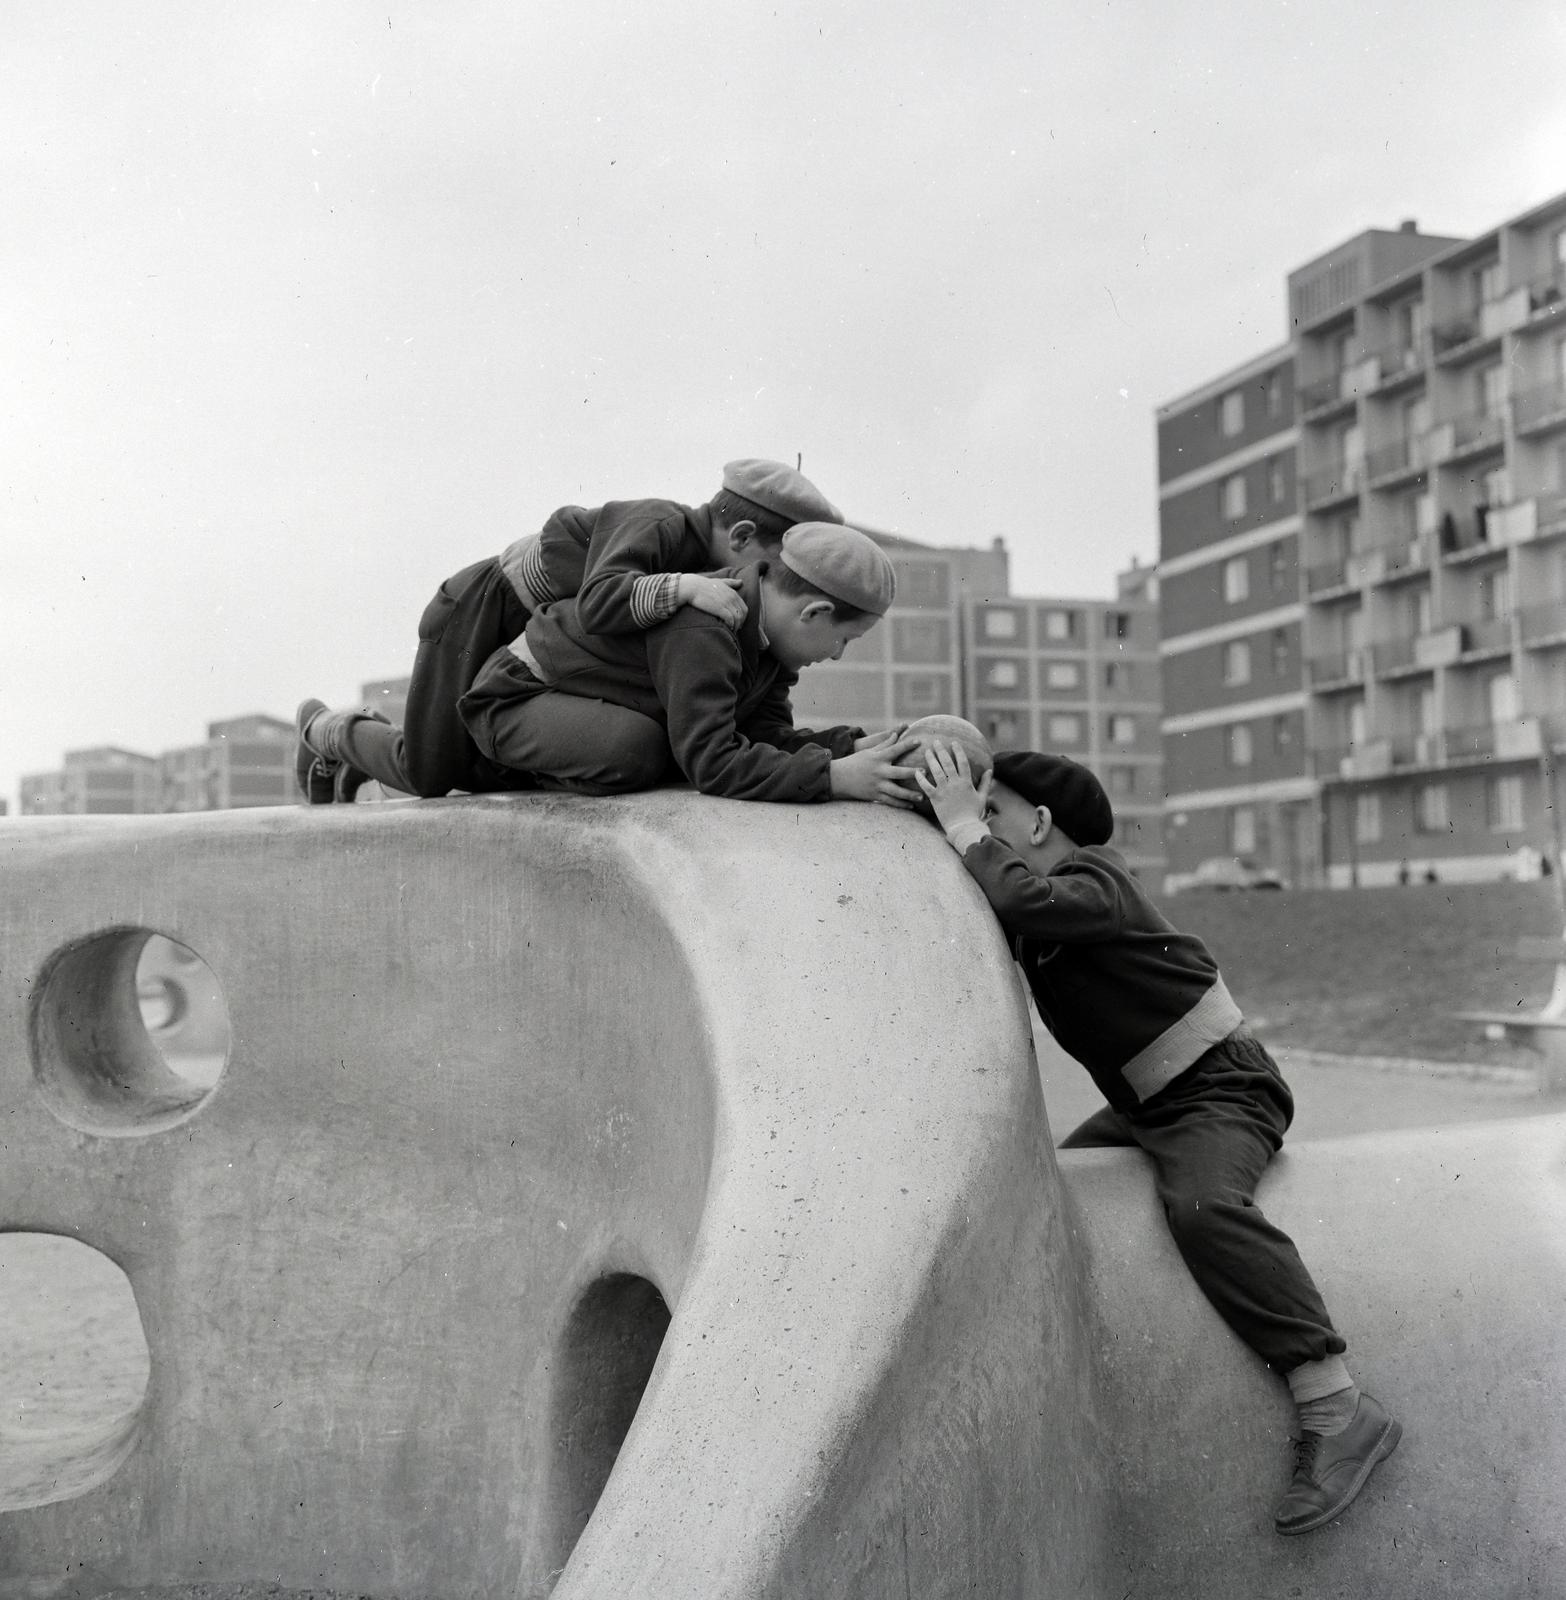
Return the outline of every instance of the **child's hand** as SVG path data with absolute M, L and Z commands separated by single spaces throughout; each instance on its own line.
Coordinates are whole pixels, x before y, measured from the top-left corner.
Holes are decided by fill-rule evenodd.
M 732 630 L 737 629 L 745 619 L 747 612 L 746 604 L 737 592 L 740 586 L 740 580 L 732 577 L 718 577 L 695 573 L 680 574 L 678 591 L 681 602 L 690 605 L 717 618 Z
M 857 752 L 874 747 L 888 740 L 900 739 L 906 728 L 905 723 L 879 733 L 868 733 L 855 740 L 853 748 Z
M 829 764 L 832 798 L 866 801 L 907 809 L 916 808 L 919 798 L 909 785 L 917 778 L 914 769 L 896 765 L 897 759 L 918 747 L 918 739 L 899 739 L 895 733 L 887 733 L 856 741 L 855 754 L 835 759 Z
M 989 799 L 993 778 L 993 770 L 985 774 L 981 782 L 975 787 L 966 753 L 962 748 L 942 741 L 931 742 L 926 754 L 926 771 L 915 774 L 918 786 L 929 800 L 942 829 L 948 829 L 963 821 L 985 822 L 989 809 Z

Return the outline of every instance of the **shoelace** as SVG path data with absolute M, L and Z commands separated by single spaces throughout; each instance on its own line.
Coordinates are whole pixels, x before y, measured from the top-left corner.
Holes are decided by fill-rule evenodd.
M 1316 1458 L 1323 1436 L 1315 1433 L 1307 1432 L 1302 1436 L 1292 1441 L 1294 1449 L 1294 1475 L 1313 1473 Z

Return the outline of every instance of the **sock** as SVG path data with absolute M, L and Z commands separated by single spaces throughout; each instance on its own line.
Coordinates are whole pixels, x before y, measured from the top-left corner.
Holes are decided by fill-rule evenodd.
M 1286 1376 L 1295 1404 L 1301 1430 L 1327 1436 L 1340 1433 L 1349 1426 L 1358 1410 L 1359 1391 L 1340 1356 L 1330 1356 L 1320 1361 L 1305 1363 L 1289 1371 Z

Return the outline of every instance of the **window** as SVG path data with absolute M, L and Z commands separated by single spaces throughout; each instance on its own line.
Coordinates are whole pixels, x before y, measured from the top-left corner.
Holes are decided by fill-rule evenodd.
M 1104 686 L 1108 691 L 1130 692 L 1134 684 L 1134 676 L 1132 667 L 1129 663 L 1119 662 L 1109 662 L 1104 665 Z
M 946 702 L 948 690 L 947 680 L 941 676 L 924 674 L 899 674 L 894 677 L 894 715 L 910 718 L 932 714 L 950 709 Z
M 1051 610 L 1044 614 L 1044 636 L 1049 641 L 1062 641 L 1071 639 L 1075 635 L 1074 614 L 1068 611 Z
M 1287 545 L 1282 540 L 1269 546 L 1269 579 L 1271 588 L 1274 593 L 1281 593 L 1286 589 L 1289 579 L 1289 554 Z
M 1256 814 L 1254 808 L 1240 805 L 1231 811 L 1229 821 L 1229 838 L 1231 853 L 1238 855 L 1251 855 L 1257 848 Z
M 1220 404 L 1220 423 L 1222 434 L 1228 438 L 1243 432 L 1245 422 L 1244 407 L 1244 394 L 1242 390 L 1235 390 L 1223 395 Z
M 1274 461 L 1269 468 L 1269 480 L 1271 499 L 1275 505 L 1283 503 L 1286 497 L 1287 489 L 1286 473 L 1282 461 Z
M 1439 783 L 1430 783 L 1419 786 L 1416 796 L 1416 826 L 1420 832 L 1429 833 L 1445 831 L 1449 825 L 1448 797 L 1446 785 Z
M 1246 724 L 1237 724 L 1229 728 L 1227 735 L 1227 750 L 1229 765 L 1237 767 L 1246 767 L 1251 765 L 1253 757 L 1253 744 L 1251 728 Z
M 1104 615 L 1104 637 L 1108 640 L 1123 640 L 1130 636 L 1131 629 L 1131 618 L 1128 613 L 1121 611 L 1107 611 Z
M 1427 686 L 1420 690 L 1417 707 L 1418 728 L 1421 734 L 1433 734 L 1440 730 L 1436 693 L 1433 687 Z
M 1478 268 L 1474 274 L 1474 285 L 1476 301 L 1479 305 L 1499 299 L 1503 291 L 1502 267 L 1498 259 Z
M 1273 718 L 1272 733 L 1273 753 L 1280 755 L 1286 754 L 1293 746 L 1294 736 L 1291 718 L 1286 714 L 1278 714 Z
M 1484 621 L 1497 621 L 1507 619 L 1512 613 L 1511 587 L 1511 576 L 1508 570 L 1502 569 L 1488 574 L 1479 581 L 1478 592 L 1480 619 Z
M 1107 771 L 1108 787 L 1111 794 L 1124 797 L 1134 794 L 1136 790 L 1137 769 L 1133 767 L 1119 766 L 1110 766 Z
M 1415 533 L 1421 537 L 1428 536 L 1434 533 L 1437 521 L 1434 496 L 1427 490 L 1421 490 L 1414 498 L 1413 516 Z
M 1504 364 L 1498 361 L 1481 368 L 1477 376 L 1477 390 L 1480 407 L 1487 416 L 1498 417 L 1503 413 L 1507 396 L 1506 371 Z
M 1511 503 L 1511 481 L 1509 469 L 1503 466 L 1488 471 L 1483 474 L 1480 503 L 1486 507 L 1502 507 Z
M 1287 630 L 1280 628 L 1273 631 L 1271 638 L 1271 664 L 1273 676 L 1277 678 L 1286 677 L 1290 670 L 1290 653 L 1289 636 Z
M 1382 812 L 1380 795 L 1373 793 L 1362 793 L 1356 797 L 1354 812 L 1354 837 L 1358 843 L 1367 844 L 1378 842 L 1382 836 Z
M 1246 601 L 1249 597 L 1249 563 L 1245 557 L 1236 557 L 1224 563 L 1222 571 L 1223 598 L 1228 603 L 1232 604 Z
M 985 682 L 987 687 L 996 689 L 1009 690 L 1018 688 L 1020 678 L 1017 662 L 1004 660 L 990 662 L 985 669 Z
M 1519 706 L 1516 680 L 1510 672 L 1504 672 L 1490 677 L 1486 685 L 1486 700 L 1491 726 L 1497 726 L 1517 721 Z
M 945 617 L 898 616 L 892 620 L 892 659 L 898 662 L 924 664 L 942 664 L 951 660 L 952 652 L 949 624 Z
M 983 614 L 983 634 L 986 639 L 1009 640 L 1019 637 L 1019 620 L 1016 612 L 1009 610 L 986 608 Z
M 1054 714 L 1047 719 L 1047 733 L 1051 745 L 1077 745 L 1081 739 L 1080 719 L 1076 716 L 1067 714 Z
M 944 606 L 949 603 L 949 574 L 946 564 L 926 561 L 904 560 L 897 563 L 896 570 L 899 605 L 905 607 Z
M 1081 674 L 1079 666 L 1073 662 L 1050 661 L 1045 666 L 1045 680 L 1047 688 L 1057 690 L 1076 688 L 1080 686 Z
M 1524 801 L 1522 776 L 1514 774 L 1492 778 L 1487 786 L 1486 800 L 1487 822 L 1490 829 L 1498 831 L 1519 832 L 1524 828 Z
M 1136 719 L 1129 715 L 1117 714 L 1111 716 L 1108 721 L 1109 743 L 1121 746 L 1128 746 L 1134 744 L 1136 739 Z
M 1221 491 L 1221 500 L 1222 514 L 1226 519 L 1233 520 L 1242 518 L 1246 511 L 1246 486 L 1243 474 L 1234 474 L 1222 480 Z
M 1228 642 L 1224 647 L 1223 658 L 1223 683 L 1229 687 L 1249 683 L 1251 676 L 1251 662 L 1250 645 L 1246 640 Z
M 1345 480 L 1350 486 L 1355 482 L 1364 459 L 1364 447 L 1363 432 L 1358 424 L 1349 424 L 1340 430 L 1337 437 L 1339 458 L 1342 463 Z
M 1283 407 L 1283 386 L 1277 373 L 1270 373 L 1263 381 L 1262 385 L 1266 414 L 1271 419 L 1275 419 L 1281 415 Z

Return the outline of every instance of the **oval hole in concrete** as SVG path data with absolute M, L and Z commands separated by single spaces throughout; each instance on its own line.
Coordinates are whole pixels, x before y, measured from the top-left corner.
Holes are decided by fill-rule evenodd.
M 45 1234 L 0 1231 L 0 1511 L 18 1510 L 75 1498 L 109 1479 L 135 1446 L 151 1361 L 142 1324 L 128 1278 L 107 1256 L 73 1239 Z
M 46 963 L 34 991 L 30 1021 L 35 1077 L 47 1105 L 62 1121 L 82 1132 L 104 1136 L 141 1135 L 168 1129 L 194 1113 L 208 1096 L 226 1064 L 231 1037 L 227 1007 L 215 976 L 198 953 L 146 928 L 116 928 L 63 948 Z
M 644 1277 L 617 1273 L 600 1278 L 586 1289 L 572 1310 L 558 1348 L 551 1408 L 553 1463 L 550 1502 L 554 1570 L 563 1570 L 603 1490 L 648 1383 L 670 1321 L 670 1312 L 659 1290 Z

